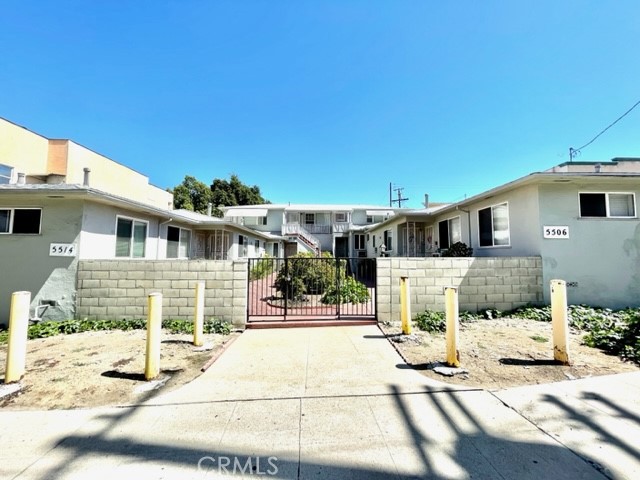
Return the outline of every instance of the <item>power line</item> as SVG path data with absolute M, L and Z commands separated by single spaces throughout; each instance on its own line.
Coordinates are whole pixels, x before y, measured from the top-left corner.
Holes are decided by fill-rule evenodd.
M 640 104 L 640 100 L 637 102 L 623 114 L 599 133 L 592 139 L 584 145 L 576 149 L 570 147 L 569 151 L 570 161 L 571 161 L 580 153 L 582 149 L 588 146 L 592 143 L 604 133 L 612 127 L 628 114 Z

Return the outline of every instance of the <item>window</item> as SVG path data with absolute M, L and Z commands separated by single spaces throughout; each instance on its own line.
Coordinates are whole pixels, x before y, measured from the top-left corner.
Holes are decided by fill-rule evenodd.
M 460 217 L 457 217 L 439 222 L 438 227 L 439 232 L 440 248 L 447 249 L 454 244 L 461 241 L 461 230 Z
M 363 234 L 357 234 L 354 236 L 355 244 L 355 250 L 364 250 L 366 249 L 365 242 L 365 235 Z
M 27 234 L 36 235 L 40 234 L 41 226 L 41 208 L 12 208 L 10 209 L 0 209 L 0 234 Z
M 579 193 L 580 217 L 596 217 L 627 218 L 636 218 L 635 207 L 635 195 L 631 193 Z
M 392 231 L 390 230 L 385 230 L 383 236 L 383 243 L 385 246 L 385 251 L 389 251 L 393 250 L 393 238 Z
M 267 224 L 267 217 L 265 216 L 263 217 L 258 217 L 258 225 L 261 225 L 266 226 Z
M 191 231 L 177 227 L 169 226 L 167 230 L 167 258 L 189 258 L 190 254 L 191 235 Z
M 277 258 L 279 253 L 279 245 L 276 241 L 276 243 L 273 243 L 273 250 L 272 248 L 273 257 Z
M 254 250 L 256 254 L 256 256 L 260 248 L 260 241 L 258 240 L 254 240 Z
M 116 229 L 116 257 L 144 258 L 146 250 L 147 222 L 122 217 L 118 217 Z
M 366 219 L 366 223 L 374 223 L 374 217 L 370 215 L 367 215 Z
M 337 212 L 335 215 L 335 221 L 338 223 L 343 223 L 347 222 L 347 213 L 345 212 Z
M 308 225 L 314 225 L 315 223 L 315 214 L 313 213 L 306 213 L 305 216 L 305 224 Z
M 502 204 L 478 210 L 479 240 L 480 247 L 507 246 L 510 244 L 509 219 L 508 206 L 507 202 Z
M 247 257 L 248 243 L 248 239 L 246 236 L 240 235 L 239 234 L 238 241 L 238 257 Z
M 12 178 L 13 174 L 13 168 L 7 165 L 1 164 L 0 165 L 0 184 L 7 184 L 11 183 Z

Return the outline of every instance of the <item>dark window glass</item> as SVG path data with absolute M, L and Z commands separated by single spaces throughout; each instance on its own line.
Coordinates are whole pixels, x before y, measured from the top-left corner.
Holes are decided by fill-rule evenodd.
M 14 211 L 13 232 L 15 234 L 40 234 L 41 209 L 17 209 Z
M 0 210 L 0 233 L 9 233 L 10 220 L 11 212 L 10 210 Z
M 176 227 L 169 226 L 167 230 L 167 258 L 178 258 L 178 254 L 180 235 L 180 229 Z
M 478 216 L 480 239 L 480 246 L 493 246 L 493 234 L 492 221 L 491 208 L 486 208 L 478 211 Z
M 131 220 L 119 218 L 117 221 L 116 242 L 116 257 L 127 257 L 130 255 L 130 251 L 131 239 L 133 227 L 133 221 Z
M 604 193 L 582 193 L 580 196 L 580 213 L 581 217 L 606 217 L 606 202 Z
M 445 249 L 449 248 L 449 228 L 448 221 L 441 221 L 438 226 L 439 230 L 440 248 Z

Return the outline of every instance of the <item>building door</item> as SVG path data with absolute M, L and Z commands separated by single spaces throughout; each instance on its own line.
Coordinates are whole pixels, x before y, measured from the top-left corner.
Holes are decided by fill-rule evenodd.
M 349 257 L 349 241 L 348 237 L 335 237 L 335 258 L 344 258 Z

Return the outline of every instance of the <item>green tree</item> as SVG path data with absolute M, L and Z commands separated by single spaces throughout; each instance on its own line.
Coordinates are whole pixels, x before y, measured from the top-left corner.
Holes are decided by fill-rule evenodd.
M 229 181 L 217 178 L 213 180 L 211 187 L 211 196 L 214 207 L 213 212 L 214 216 L 222 217 L 224 212 L 218 207 L 225 206 L 254 205 L 271 203 L 262 197 L 259 186 L 249 186 L 241 182 L 237 175 L 231 174 Z
M 207 213 L 208 204 L 214 202 L 211 189 L 204 183 L 191 176 L 186 175 L 181 184 L 177 185 L 173 190 L 170 190 L 174 197 L 174 208 L 179 209 L 184 209 L 202 213 Z

